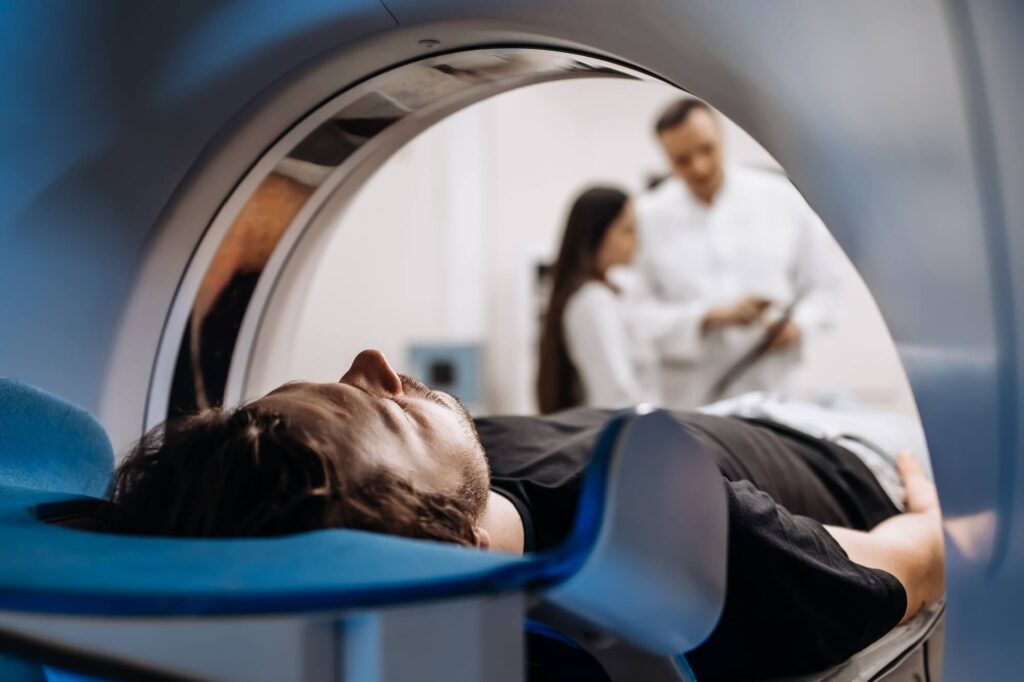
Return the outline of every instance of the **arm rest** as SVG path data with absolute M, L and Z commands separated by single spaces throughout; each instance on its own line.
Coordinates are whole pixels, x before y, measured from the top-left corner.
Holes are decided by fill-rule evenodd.
M 604 492 L 597 540 L 581 568 L 571 578 L 545 592 L 544 598 L 556 607 L 652 652 L 670 656 L 692 649 L 703 641 L 716 625 L 724 602 L 726 583 L 727 505 L 722 475 L 704 447 L 666 413 L 656 412 L 638 415 L 625 423 L 614 444 L 596 453 L 584 490 L 581 513 Z

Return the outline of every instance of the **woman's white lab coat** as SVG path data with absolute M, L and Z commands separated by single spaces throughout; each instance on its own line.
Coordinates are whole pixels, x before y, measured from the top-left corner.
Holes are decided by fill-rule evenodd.
M 604 408 L 621 408 L 641 403 L 660 404 L 661 400 L 658 380 L 659 360 L 654 344 L 643 335 L 644 325 L 635 323 L 636 302 L 628 295 L 598 281 L 589 281 L 570 297 L 564 312 L 563 327 L 568 353 L 578 372 L 584 392 L 586 406 Z

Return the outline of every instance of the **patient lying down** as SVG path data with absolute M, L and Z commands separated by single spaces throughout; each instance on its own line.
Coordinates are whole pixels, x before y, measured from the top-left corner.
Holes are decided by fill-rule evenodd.
M 338 384 L 290 383 L 234 411 L 210 410 L 168 424 L 145 437 L 115 473 L 111 524 L 118 532 L 203 537 L 279 535 L 324 528 L 353 528 L 515 552 L 539 550 L 558 544 L 570 531 L 582 476 L 592 446 L 608 413 L 595 410 L 574 410 L 546 417 L 496 417 L 473 420 L 454 398 L 394 372 L 379 351 L 360 352 Z M 722 617 L 709 639 L 686 656 L 700 679 L 738 679 L 812 672 L 840 663 L 939 597 L 943 589 L 943 550 L 940 513 L 935 489 L 913 456 L 904 453 L 893 459 L 904 484 L 905 501 L 885 489 L 859 454 L 772 420 L 680 412 L 674 418 L 706 445 L 723 473 L 729 505 L 727 596 Z

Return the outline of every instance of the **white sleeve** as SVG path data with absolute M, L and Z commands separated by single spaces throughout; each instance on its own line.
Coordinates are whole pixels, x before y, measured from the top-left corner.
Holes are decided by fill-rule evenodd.
M 652 297 L 643 297 L 630 301 L 627 316 L 633 332 L 638 338 L 646 340 L 656 345 L 662 358 L 683 361 L 691 361 L 699 358 L 703 340 L 703 320 L 709 305 L 700 300 L 676 303 L 656 300 Z
M 796 214 L 799 230 L 793 276 L 796 295 L 800 298 L 793 313 L 793 319 L 802 331 L 811 333 L 834 326 L 838 311 L 840 286 L 837 255 L 829 242 L 830 236 L 824 224 L 800 196 Z
M 586 393 L 587 405 L 612 408 L 632 405 L 643 401 L 644 397 L 633 367 L 625 324 L 614 295 L 610 290 L 606 293 L 592 287 L 605 287 L 600 284 L 585 285 L 568 301 L 563 320 L 565 337 L 569 355 L 578 371 Z
M 651 253 L 656 247 L 649 244 L 650 225 L 658 220 L 657 210 L 641 202 L 637 202 L 638 223 L 641 229 L 641 247 L 638 253 L 635 269 L 637 273 L 636 284 L 630 291 L 629 310 L 629 322 L 632 328 L 640 337 L 656 344 L 662 357 L 669 360 L 692 361 L 699 357 L 704 338 L 703 331 L 704 318 L 712 306 L 710 302 L 702 299 L 695 299 L 684 301 L 667 301 L 655 274 L 655 267 L 651 260 Z

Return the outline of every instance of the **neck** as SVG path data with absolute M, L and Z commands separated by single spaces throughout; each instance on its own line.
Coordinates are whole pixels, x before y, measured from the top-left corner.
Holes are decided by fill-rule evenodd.
M 725 181 L 725 177 L 723 173 L 718 179 L 716 183 L 710 188 L 704 191 L 698 191 L 691 186 L 689 188 L 692 194 L 702 203 L 708 206 L 712 204 L 717 196 L 720 192 Z
M 693 191 L 694 196 L 702 203 L 709 206 L 712 204 L 722 184 L 720 184 L 711 189 L 703 192 Z
M 487 532 L 490 537 L 490 550 L 522 554 L 524 550 L 524 529 L 522 520 L 514 505 L 505 497 L 491 490 L 486 509 L 480 521 L 480 527 Z

